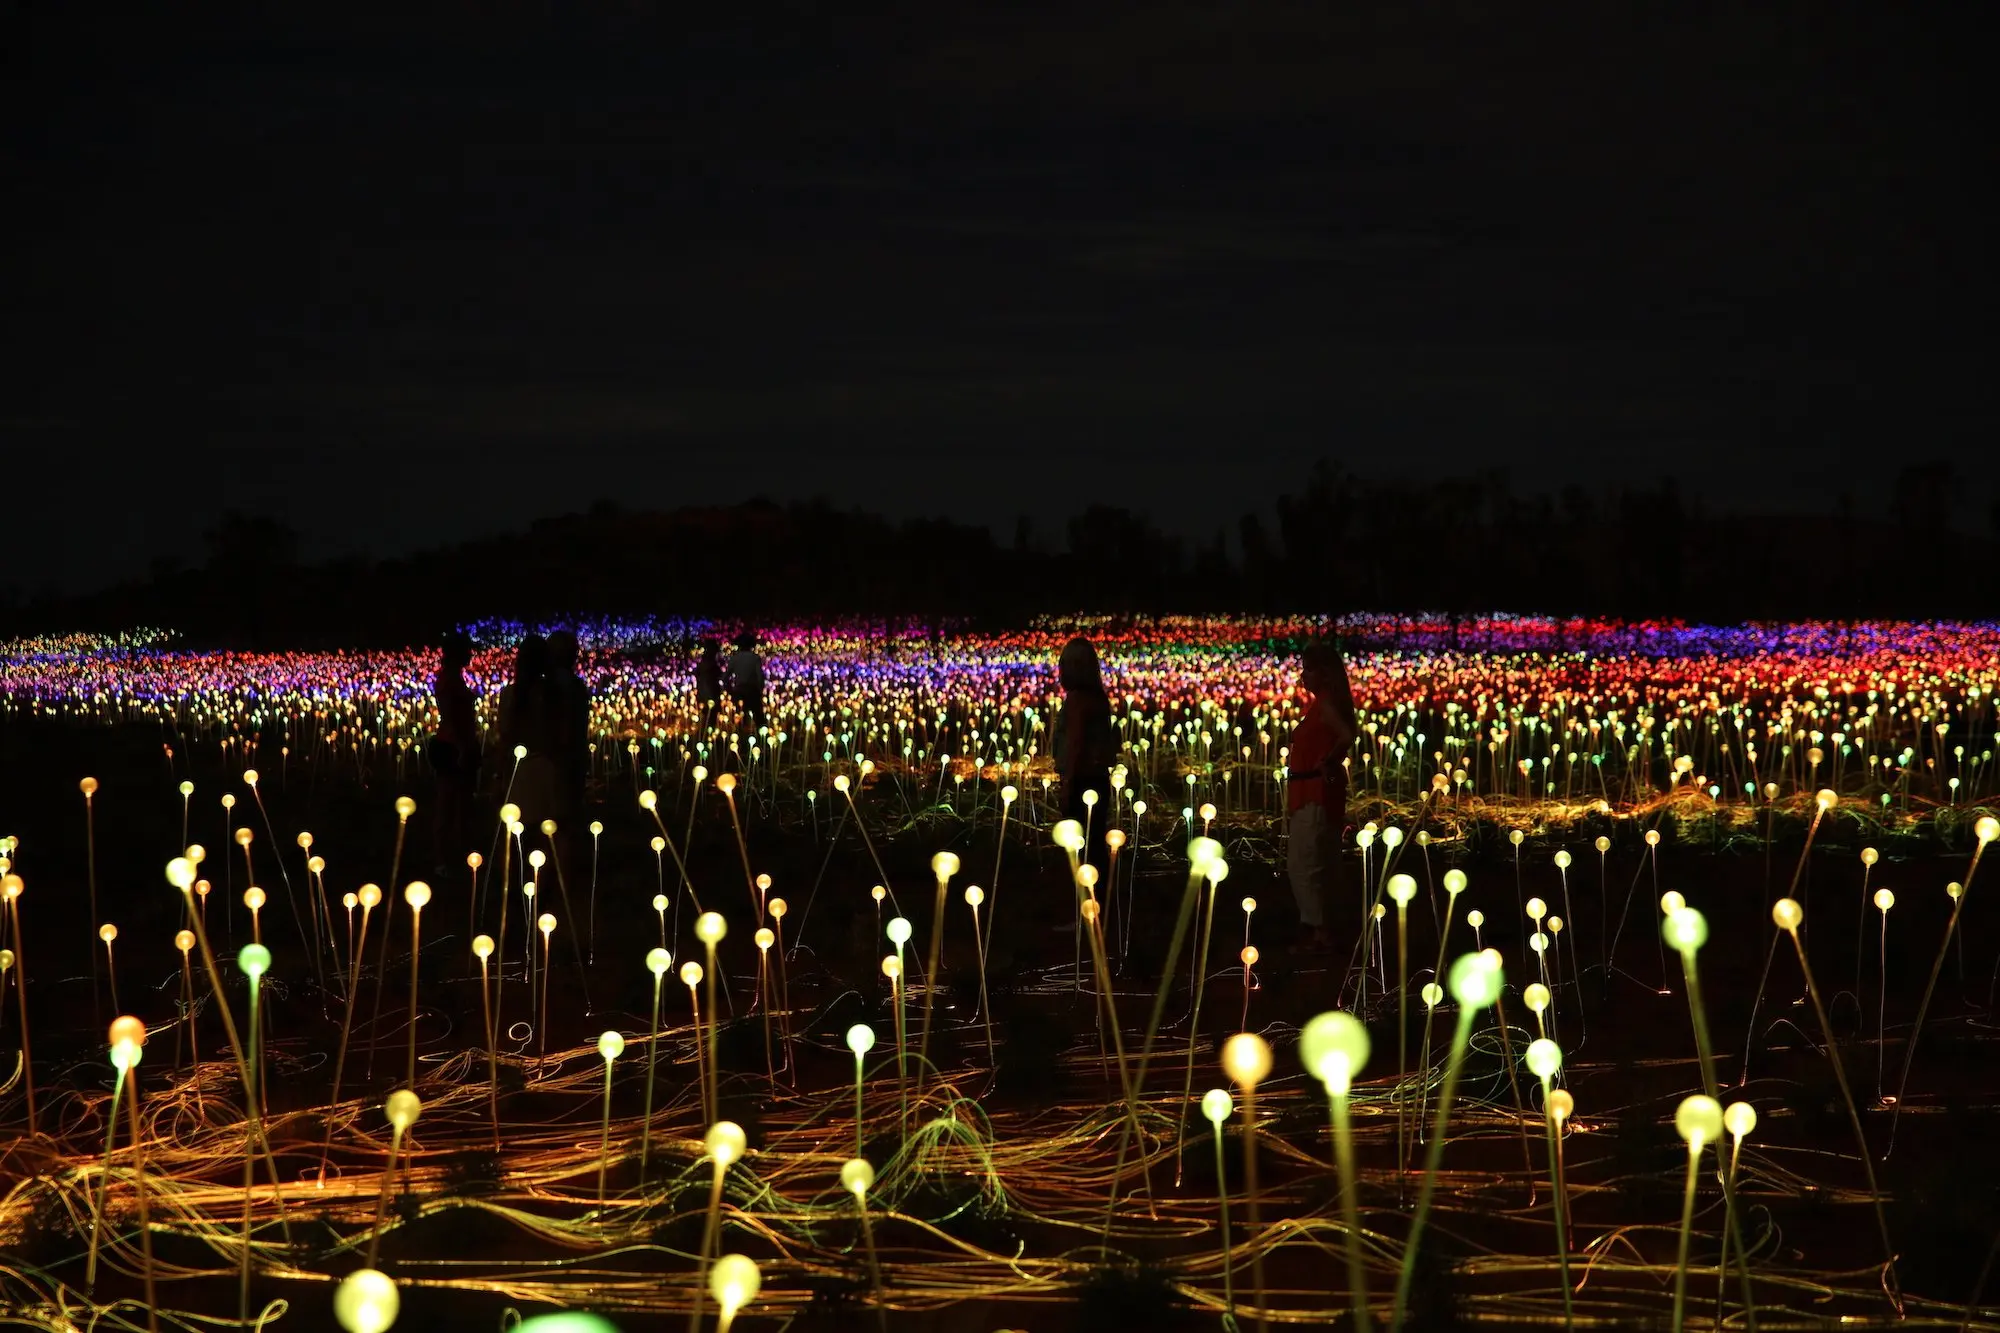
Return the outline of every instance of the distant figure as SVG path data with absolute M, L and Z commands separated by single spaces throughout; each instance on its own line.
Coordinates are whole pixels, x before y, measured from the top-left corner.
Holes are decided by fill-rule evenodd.
M 555 817 L 558 770 L 549 724 L 550 719 L 547 644 L 540 635 L 529 634 L 517 648 L 514 681 L 501 691 L 498 705 L 502 771 L 510 776 L 502 784 L 501 802 L 519 805 L 522 823 L 534 830 L 542 820 Z M 525 747 L 525 754 L 517 763 L 513 752 Z
M 1342 654 L 1335 644 L 1322 642 L 1309 647 L 1301 658 L 1300 687 L 1305 692 L 1304 713 L 1290 740 L 1288 795 L 1289 843 L 1287 857 L 1288 875 L 1298 908 L 1302 932 L 1293 952 L 1322 952 L 1331 948 L 1333 938 L 1325 919 L 1341 852 L 1341 837 L 1345 823 L 1347 790 L 1344 757 L 1357 732 L 1351 690 Z
M 583 810 L 589 756 L 591 697 L 589 687 L 577 672 L 579 645 L 574 633 L 566 630 L 553 633 L 548 640 L 548 688 L 546 698 L 548 735 L 558 771 L 555 817 L 560 833 L 578 821 Z
M 722 698 L 724 667 L 720 654 L 720 642 L 712 638 L 704 638 L 701 642 L 701 653 L 695 667 L 696 699 L 702 711 L 702 728 L 705 733 L 713 729 Z
M 1102 682 L 1100 661 L 1092 642 L 1080 635 L 1069 640 L 1058 659 L 1059 680 L 1064 693 L 1057 752 L 1065 818 L 1075 819 L 1088 830 L 1089 840 L 1084 859 L 1104 873 L 1108 860 L 1108 847 L 1103 840 L 1112 807 L 1111 768 L 1115 757 L 1110 704 Z M 1084 800 L 1085 791 L 1096 792 L 1094 810 Z
M 434 824 L 434 864 L 440 875 L 455 868 L 472 846 L 469 838 L 473 795 L 475 791 L 482 747 L 471 690 L 464 675 L 471 658 L 472 643 L 462 631 L 447 634 L 433 683 L 439 726 L 426 752 L 436 780 Z
M 754 728 L 762 725 L 765 719 L 764 708 L 765 679 L 762 659 L 755 650 L 755 634 L 746 629 L 734 639 L 735 650 L 728 659 L 729 688 L 733 699 L 744 713 L 749 726 Z

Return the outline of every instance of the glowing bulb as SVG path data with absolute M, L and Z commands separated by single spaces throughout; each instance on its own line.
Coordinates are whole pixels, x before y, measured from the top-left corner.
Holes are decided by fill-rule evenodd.
M 589 831 L 594 838 L 599 836 L 604 832 L 604 827 L 601 821 L 592 821 L 589 827 Z
M 735 774 L 726 772 L 717 777 L 716 786 L 719 791 L 723 792 L 726 796 L 732 794 L 737 784 Z
M 1788 932 L 1795 931 L 1802 921 L 1803 913 L 1801 905 L 1795 900 L 1788 897 L 1777 900 L 1772 906 L 1772 920 L 1777 927 Z
M 1201 868 L 1201 872 L 1211 885 L 1218 885 L 1227 878 L 1231 872 L 1229 863 L 1222 856 L 1216 856 L 1205 863 Z
M 195 937 L 191 931 L 184 929 L 177 932 L 174 938 L 175 947 L 184 954 L 188 953 L 196 942 Z
M 1391 877 L 1387 886 L 1387 891 L 1391 899 L 1400 905 L 1407 905 L 1416 895 L 1417 885 L 1413 876 L 1400 873 Z
M 781 921 L 788 912 L 788 904 L 784 898 L 771 898 L 768 904 L 768 911 L 773 918 Z
M 1536 896 L 1528 899 L 1525 905 L 1526 914 L 1531 919 L 1538 922 L 1546 915 L 1547 910 L 1545 902 Z
M 886 891 L 884 887 L 878 884 L 871 887 L 870 894 L 873 901 L 878 905 L 883 902 L 886 896 Z
M 1894 905 L 1895 897 L 1892 891 L 1887 888 L 1877 889 L 1873 896 L 1873 903 L 1881 912 L 1885 913 Z
M 1870 847 L 1864 847 L 1859 855 L 1864 867 L 1872 867 L 1878 863 L 1879 855 L 1877 849 Z
M 881 967 L 883 974 L 893 982 L 899 981 L 903 973 L 902 961 L 894 955 L 888 955 L 882 960 Z
M 1561 1068 L 1562 1056 L 1559 1046 L 1551 1039 L 1541 1038 L 1530 1043 L 1525 1054 L 1525 1062 L 1530 1071 L 1539 1079 L 1548 1080 Z
M 419 911 L 430 902 L 432 895 L 430 887 L 424 881 L 412 881 L 404 891 L 405 902 L 414 910 Z
M 371 883 L 362 885 L 357 894 L 358 900 L 363 907 L 371 910 L 381 903 L 383 895 L 380 887 Z
M 391 1093 L 384 1104 L 385 1116 L 394 1129 L 406 1132 L 419 1118 L 422 1108 L 419 1098 L 410 1090 L 402 1089 Z
M 1222 859 L 1223 849 L 1220 843 L 1214 839 L 1205 837 L 1197 837 L 1190 841 L 1187 848 L 1187 854 L 1191 867 L 1198 871 L 1202 870 L 1212 861 Z
M 1647 830 L 1644 836 L 1645 843 L 1650 847 L 1657 847 L 1660 841 L 1660 833 L 1656 830 Z
M 243 898 L 245 905 L 254 912 L 260 911 L 265 905 L 267 901 L 267 896 L 261 888 L 253 886 L 245 891 Z
M 964 892 L 964 901 L 971 907 L 976 909 L 982 905 L 985 900 L 985 893 L 979 885 L 970 885 Z
M 1207 1091 L 1201 1099 L 1200 1106 L 1203 1116 L 1213 1124 L 1219 1125 L 1230 1117 L 1234 1111 L 1233 1101 L 1228 1092 L 1220 1088 L 1215 1088 Z
M 1691 1151 L 1698 1152 L 1705 1144 L 1717 1141 L 1722 1133 L 1724 1122 L 1722 1108 L 1716 1100 L 1703 1094 L 1695 1094 L 1682 1101 L 1676 1111 L 1675 1126 L 1677 1132 L 1689 1145 Z
M 176 888 L 184 891 L 189 889 L 195 878 L 194 864 L 184 857 L 176 857 L 168 862 L 165 873 L 168 882 Z
M 727 935 L 727 922 L 719 913 L 711 912 L 702 913 L 695 923 L 695 933 L 698 939 L 711 946 L 721 941 Z
M 1723 1110 L 1723 1125 L 1733 1137 L 1739 1140 L 1747 1136 L 1754 1130 L 1758 1118 L 1754 1107 L 1746 1102 L 1739 1101 L 1732 1103 Z
M 1448 892 L 1453 895 L 1463 891 L 1467 885 L 1467 877 L 1462 870 L 1455 868 L 1447 871 L 1443 878 L 1443 882 Z
M 1704 946 L 1708 937 L 1708 929 L 1705 918 L 1698 910 L 1684 906 L 1667 914 L 1662 929 L 1667 943 L 1684 953 L 1691 953 Z
M 1538 1015 L 1546 1011 L 1552 998 L 1548 987 L 1539 982 L 1534 982 L 1523 989 L 1523 1001 L 1530 1011 Z
M 1072 819 L 1065 819 L 1057 823 L 1051 831 L 1052 841 L 1059 847 L 1070 853 L 1080 852 L 1086 843 L 1080 822 Z
M 242 776 L 242 780 L 247 786 L 256 787 L 259 779 L 259 775 L 255 769 L 246 769 Z
M 684 963 L 680 969 L 679 976 L 683 983 L 692 988 L 700 983 L 704 975 L 702 967 L 698 962 L 689 961 Z
M 1548 1094 L 1547 1105 L 1549 1115 L 1560 1126 L 1574 1114 L 1574 1100 L 1572 1095 L 1564 1089 L 1554 1089 Z
M 1597 851 L 1601 854 L 1607 853 L 1611 845 L 1611 840 L 1606 836 L 1601 835 L 1595 839 L 1594 846 Z
M 253 979 L 261 977 L 268 969 L 272 960 L 269 950 L 260 944 L 254 943 L 245 946 L 239 953 L 238 960 L 240 969 Z
M 550 935 L 557 925 L 557 919 L 553 914 L 543 913 L 537 919 L 537 927 L 545 937 Z
M 657 794 L 651 790 L 641 791 L 638 797 L 638 802 L 642 810 L 653 811 L 657 805 Z
M 1308 1073 L 1319 1079 L 1334 1095 L 1346 1095 L 1352 1079 L 1364 1066 L 1370 1054 L 1370 1041 L 1365 1026 L 1350 1013 L 1336 1010 L 1320 1014 L 1309 1020 L 1301 1031 L 1299 1043 L 1300 1058 Z
M 1099 876 L 1096 867 L 1086 864 L 1078 868 L 1076 875 L 1076 882 L 1088 892 L 1093 891 L 1098 882 Z
M 1503 970 L 1495 952 L 1489 950 L 1462 956 L 1453 963 L 1448 975 L 1448 985 L 1454 1000 L 1462 1006 L 1476 1010 L 1490 1007 L 1498 997 L 1503 979 Z
M 941 880 L 947 880 L 960 869 L 960 860 L 954 853 L 947 851 L 940 851 L 931 859 L 931 867 L 936 877 Z
M 725 1169 L 743 1157 L 748 1142 L 745 1133 L 736 1122 L 724 1120 L 711 1125 L 704 1138 L 704 1148 L 707 1156 L 719 1166 Z
M 1221 1067 L 1240 1088 L 1252 1089 L 1268 1075 L 1272 1066 L 1272 1055 L 1269 1045 L 1262 1037 L 1252 1033 L 1237 1033 L 1224 1044 L 1221 1054 Z
M 98 932 L 100 940 L 108 945 L 115 941 L 118 935 L 118 931 L 115 924 L 107 923 L 100 927 Z
M 1466 922 L 1476 930 L 1482 928 L 1486 918 L 1482 910 L 1472 909 L 1467 915 Z
M 607 1030 L 601 1033 L 596 1043 L 596 1048 L 601 1057 L 608 1062 L 614 1061 L 623 1053 L 626 1043 L 621 1033 L 614 1030 Z
M 667 897 L 663 894 L 655 894 L 651 900 L 651 905 L 656 912 L 663 913 L 669 904 Z
M 509 802 L 502 805 L 498 813 L 501 821 L 504 825 L 511 826 L 520 821 L 521 811 L 517 804 Z
M 1685 897 L 1676 891 L 1670 890 L 1663 894 L 1660 900 L 1660 908 L 1663 914 L 1669 915 L 1686 907 Z
M 2000 821 L 1991 816 L 1982 816 L 1975 824 L 1975 835 L 1982 844 L 1991 842 L 2000 837 Z
M 729 1254 L 717 1259 L 709 1275 L 710 1294 L 720 1306 L 722 1322 L 727 1325 L 737 1312 L 754 1300 L 760 1291 L 761 1277 L 757 1266 L 753 1260 L 741 1254 Z
M 491 935 L 481 934 L 475 937 L 472 943 L 472 949 L 476 957 L 483 962 L 491 957 L 495 949 L 495 943 Z
M 401 821 L 407 821 L 416 809 L 416 803 L 413 798 L 406 795 L 397 798 L 394 807 Z
M 399 1312 L 399 1297 L 393 1280 L 377 1270 L 364 1268 L 348 1275 L 335 1290 L 334 1305 L 336 1319 L 346 1333 L 386 1333 L 394 1324 Z
M 1443 988 L 1435 982 L 1426 983 L 1421 989 L 1420 997 L 1427 1008 L 1433 1008 L 1442 1001 L 1444 994 Z
M 907 943 L 911 937 L 913 928 L 908 920 L 899 916 L 891 919 L 886 925 L 886 936 L 899 948 Z
M 863 1196 L 874 1184 L 875 1176 L 874 1167 L 864 1159 L 854 1157 L 843 1164 L 840 1173 L 842 1187 L 858 1197 Z
M 664 948 L 656 947 L 648 951 L 645 960 L 648 969 L 658 980 L 671 968 L 671 954 Z
M 846 1035 L 846 1045 L 858 1057 L 864 1056 L 872 1049 L 875 1042 L 875 1035 L 873 1030 L 868 1024 L 858 1023 L 848 1029 Z

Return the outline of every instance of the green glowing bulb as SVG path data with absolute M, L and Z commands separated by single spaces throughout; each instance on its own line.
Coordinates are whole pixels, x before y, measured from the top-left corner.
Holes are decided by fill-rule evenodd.
M 1202 1115 L 1213 1124 L 1219 1125 L 1233 1113 L 1233 1102 L 1228 1092 L 1220 1088 L 1215 1088 L 1205 1092 L 1200 1104 Z
M 1662 929 L 1666 942 L 1681 952 L 1690 954 L 1701 948 L 1707 942 L 1708 930 L 1705 918 L 1698 910 L 1684 906 L 1666 915 Z
M 1548 1080 L 1561 1068 L 1562 1058 L 1561 1051 L 1555 1042 L 1546 1038 L 1541 1038 L 1530 1043 L 1525 1054 L 1525 1062 L 1530 1071 L 1539 1079 Z
M 846 1035 L 846 1045 L 858 1057 L 864 1056 L 875 1044 L 875 1034 L 869 1025 L 858 1023 L 848 1029 Z
M 246 945 L 239 953 L 238 960 L 240 969 L 253 980 L 259 978 L 267 972 L 273 959 L 267 947 L 257 943 Z
M 1320 1014 L 1308 1021 L 1301 1032 L 1299 1043 L 1300 1058 L 1308 1073 L 1319 1079 L 1334 1095 L 1346 1095 L 1353 1078 L 1365 1065 L 1370 1053 L 1370 1040 L 1365 1026 L 1350 1013 L 1336 1010 Z
M 1475 1010 L 1483 1009 L 1492 1005 L 1499 995 L 1503 979 L 1503 969 L 1496 956 L 1489 950 L 1462 956 L 1454 962 L 1448 974 L 1448 986 L 1454 1000 L 1462 1006 Z

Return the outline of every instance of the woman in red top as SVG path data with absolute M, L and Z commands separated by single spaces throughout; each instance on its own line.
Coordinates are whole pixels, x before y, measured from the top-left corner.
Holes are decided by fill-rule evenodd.
M 1298 907 L 1302 931 L 1300 951 L 1324 951 L 1331 947 L 1332 935 L 1326 924 L 1326 909 L 1333 887 L 1346 815 L 1346 754 L 1357 732 L 1351 690 L 1340 649 L 1330 642 L 1310 646 L 1302 656 L 1300 686 L 1305 695 L 1304 716 L 1292 734 L 1288 759 L 1288 874 Z

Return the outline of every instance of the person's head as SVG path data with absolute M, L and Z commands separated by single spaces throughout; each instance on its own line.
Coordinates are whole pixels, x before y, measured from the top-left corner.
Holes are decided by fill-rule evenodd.
M 1092 641 L 1082 636 L 1075 636 L 1066 643 L 1059 658 L 1059 681 L 1066 692 L 1102 690 L 1101 665 Z
M 745 651 L 753 651 L 756 643 L 756 637 L 753 631 L 745 629 L 735 637 L 734 644 L 737 649 Z
M 720 650 L 720 644 L 718 640 L 712 637 L 701 640 L 700 645 L 701 656 L 705 659 L 713 659 L 719 656 Z
M 547 644 L 543 637 L 537 634 L 529 634 L 523 638 L 517 649 L 515 664 L 516 683 L 537 680 L 545 674 L 547 665 Z
M 569 630 L 559 630 L 549 636 L 547 643 L 548 663 L 550 671 L 555 674 L 574 674 L 580 648 L 576 635 Z
M 1331 641 L 1320 641 L 1309 645 L 1301 655 L 1300 685 L 1314 695 L 1323 695 L 1336 687 L 1338 679 L 1344 671 L 1344 658 L 1338 645 Z
M 470 637 L 462 631 L 454 630 L 446 635 L 441 652 L 441 666 L 448 670 L 461 670 L 470 664 L 472 652 L 472 643 Z

